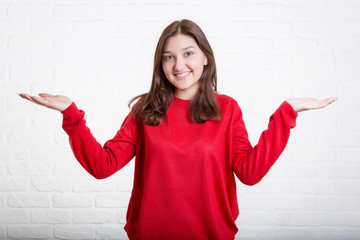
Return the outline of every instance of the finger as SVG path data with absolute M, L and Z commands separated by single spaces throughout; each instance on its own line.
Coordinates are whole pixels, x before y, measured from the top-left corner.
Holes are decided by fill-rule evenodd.
M 35 96 L 30 96 L 31 99 L 36 103 L 44 106 L 48 106 L 49 105 L 49 101 L 43 98 Z
M 39 93 L 38 95 L 43 98 L 52 97 L 53 97 L 53 95 L 46 93 Z
M 34 101 L 29 94 L 21 93 L 20 92 L 19 96 L 27 100 L 32 102 L 37 103 L 35 102 Z

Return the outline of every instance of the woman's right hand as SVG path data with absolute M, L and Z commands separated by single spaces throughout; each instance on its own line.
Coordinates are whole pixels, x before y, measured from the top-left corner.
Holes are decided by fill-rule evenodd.
M 46 93 L 40 93 L 39 96 L 41 97 L 35 96 L 31 96 L 28 94 L 24 93 L 20 93 L 19 96 L 27 100 L 42 106 L 62 112 L 63 111 L 71 105 L 72 101 L 71 99 L 65 96 L 59 95 L 53 95 Z

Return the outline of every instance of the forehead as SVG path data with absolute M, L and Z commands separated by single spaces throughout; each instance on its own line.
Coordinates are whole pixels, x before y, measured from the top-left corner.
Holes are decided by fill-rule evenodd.
M 166 42 L 164 47 L 164 51 L 177 51 L 187 47 L 192 46 L 196 48 L 200 48 L 199 47 L 195 40 L 191 37 L 187 35 L 181 34 L 177 34 L 173 36 L 168 38 Z

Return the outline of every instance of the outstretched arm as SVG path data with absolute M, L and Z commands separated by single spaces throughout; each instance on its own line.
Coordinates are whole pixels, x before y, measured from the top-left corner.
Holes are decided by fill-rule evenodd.
M 263 131 L 257 144 L 253 147 L 250 144 L 242 117 L 241 111 L 238 107 L 235 111 L 234 131 L 233 142 L 233 170 L 243 184 L 253 185 L 259 182 L 267 173 L 271 167 L 276 161 L 285 148 L 290 134 L 290 129 L 295 127 L 297 114 L 299 112 L 312 109 L 319 109 L 327 106 L 337 99 L 332 97 L 322 100 L 318 100 L 314 98 L 293 98 L 286 101 L 282 104 L 270 118 L 267 130 Z
M 53 95 L 45 93 L 38 94 L 41 97 L 31 96 L 22 92 L 19 96 L 36 104 L 44 106 L 61 112 L 63 116 L 63 128 L 68 135 L 70 144 L 74 154 L 79 163 L 92 175 L 96 178 L 105 178 L 113 174 L 124 166 L 134 157 L 136 148 L 138 133 L 137 123 L 132 113 L 129 113 L 118 132 L 113 139 L 109 140 L 102 146 L 97 141 L 90 131 L 86 124 L 84 117 L 84 111 L 78 109 L 76 105 L 68 97 L 59 95 Z

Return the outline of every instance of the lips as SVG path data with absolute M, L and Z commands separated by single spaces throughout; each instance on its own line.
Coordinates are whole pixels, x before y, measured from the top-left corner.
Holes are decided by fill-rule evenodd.
M 178 79 L 183 79 L 187 77 L 189 74 L 190 76 L 191 71 L 187 72 L 186 72 L 174 74 Z

